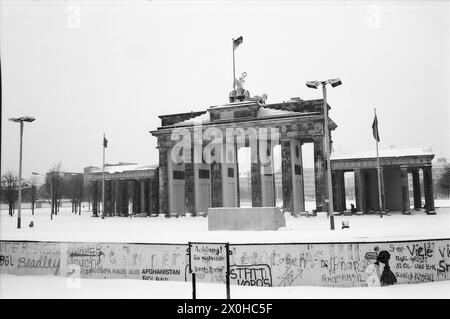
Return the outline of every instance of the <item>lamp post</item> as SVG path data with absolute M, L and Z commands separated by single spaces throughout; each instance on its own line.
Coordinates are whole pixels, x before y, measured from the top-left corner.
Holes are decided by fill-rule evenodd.
M 20 124 L 20 145 L 19 166 L 19 179 L 18 200 L 18 213 L 17 228 L 21 229 L 21 200 L 22 178 L 22 160 L 23 128 L 23 123 L 26 122 L 32 122 L 36 119 L 35 118 L 28 116 L 23 116 L 25 117 L 15 118 L 10 118 L 9 121 L 15 122 L 19 122 Z
M 327 170 L 326 168 L 327 178 L 328 202 L 328 209 L 330 220 L 330 226 L 331 230 L 334 230 L 334 211 L 333 206 L 332 183 L 331 171 L 330 158 L 330 140 L 328 122 L 328 113 L 327 100 L 326 85 L 330 84 L 333 88 L 342 84 L 341 80 L 338 78 L 322 81 L 307 81 L 306 86 L 310 88 L 317 89 L 320 85 L 322 86 L 323 96 L 324 122 L 324 136 L 325 134 L 324 143 L 325 155 Z
M 53 218 L 53 200 L 52 202 L 53 196 L 53 183 L 51 178 L 49 178 L 51 188 L 51 192 L 50 196 L 51 200 L 51 221 Z M 46 175 L 34 172 L 31 173 L 34 175 L 38 175 L 46 177 Z

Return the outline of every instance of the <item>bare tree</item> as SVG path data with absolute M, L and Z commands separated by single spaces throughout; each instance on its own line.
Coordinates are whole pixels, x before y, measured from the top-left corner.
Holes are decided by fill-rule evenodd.
M 69 185 L 66 185 L 69 187 L 67 187 L 70 193 L 72 201 L 72 212 L 76 214 L 78 212 L 80 216 L 81 214 L 81 203 L 83 196 L 84 189 L 83 188 L 83 175 L 81 174 L 75 174 L 77 175 L 72 175 L 70 179 L 68 181 Z
M 47 182 L 46 180 L 47 188 L 50 190 L 51 206 L 52 215 L 57 215 L 59 208 L 61 200 L 61 191 L 62 191 L 61 187 L 62 183 L 60 174 L 61 170 L 61 163 L 59 162 L 53 166 L 47 174 Z
M 2 177 L 1 182 L 2 192 L 4 200 L 7 202 L 10 216 L 13 216 L 14 212 L 14 205 L 18 198 L 18 176 L 14 173 L 11 171 L 7 171 Z
M 47 200 L 50 205 L 51 203 L 51 190 L 49 182 L 49 178 L 47 175 L 45 181 L 38 189 L 38 194 L 37 196 L 39 197 Z

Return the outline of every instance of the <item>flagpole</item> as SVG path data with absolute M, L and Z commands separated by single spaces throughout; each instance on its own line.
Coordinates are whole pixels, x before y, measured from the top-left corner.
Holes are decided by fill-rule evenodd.
M 379 137 L 378 132 L 378 120 L 377 123 L 377 132 L 376 145 L 377 163 L 377 167 L 378 185 L 379 203 L 379 209 L 380 217 L 381 219 L 383 214 L 382 211 L 382 202 L 381 187 L 380 168 L 379 156 L 378 145 L 378 141 Z M 376 108 L 374 108 L 374 113 L 376 118 Z
M 102 176 L 102 215 L 104 218 L 105 214 L 105 147 L 104 142 L 105 138 L 105 134 L 103 134 L 103 139 L 102 143 L 103 147 L 103 155 Z
M 232 42 L 233 58 L 233 88 L 234 92 L 236 89 L 235 84 L 236 86 L 235 75 L 235 53 L 234 42 L 234 38 L 232 38 Z

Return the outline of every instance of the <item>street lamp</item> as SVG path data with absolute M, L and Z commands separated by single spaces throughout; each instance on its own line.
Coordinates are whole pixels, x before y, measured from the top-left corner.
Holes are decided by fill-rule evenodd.
M 327 100 L 326 89 L 326 85 L 329 84 L 333 87 L 336 87 L 342 84 L 341 80 L 339 78 L 335 78 L 324 81 L 307 81 L 306 86 L 310 88 L 317 89 L 322 84 L 323 96 L 324 122 L 325 127 L 324 132 L 325 136 L 324 141 L 325 154 L 327 169 L 326 171 L 327 175 L 328 204 L 328 209 L 330 220 L 330 226 L 331 230 L 334 230 L 334 211 L 333 206 L 332 183 L 331 171 L 330 158 L 330 149 L 329 147 L 330 143 L 329 139 L 328 114 Z
M 19 180 L 18 199 L 18 215 L 17 228 L 21 229 L 21 200 L 22 178 L 22 154 L 23 126 L 23 122 L 32 122 L 36 119 L 35 118 L 28 116 L 23 116 L 25 117 L 15 118 L 10 118 L 9 121 L 15 122 L 19 122 L 20 124 L 20 146 L 19 167 Z
M 52 205 L 51 210 L 51 219 L 52 221 L 53 213 L 53 200 L 52 202 L 53 196 L 53 185 L 52 180 L 53 179 L 49 178 L 51 189 L 51 207 Z M 37 175 L 41 176 L 46 177 L 46 175 L 34 172 L 32 172 L 33 175 Z

